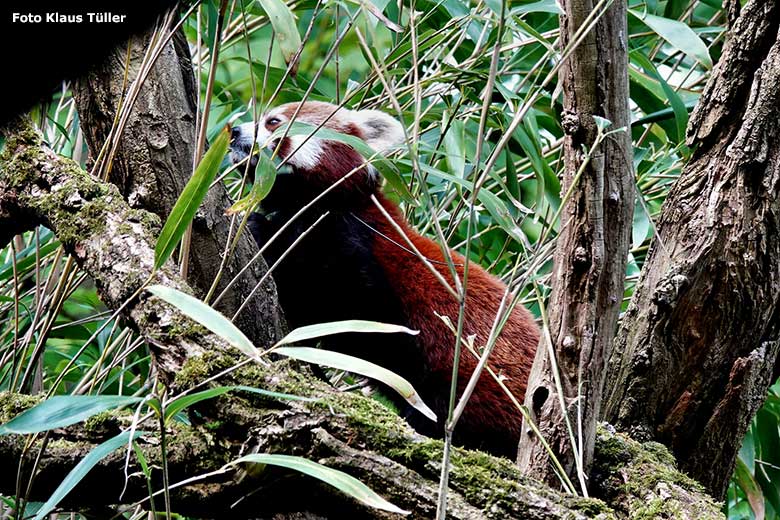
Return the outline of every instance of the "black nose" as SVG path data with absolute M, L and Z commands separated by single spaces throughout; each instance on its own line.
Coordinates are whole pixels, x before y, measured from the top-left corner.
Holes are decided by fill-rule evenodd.
M 236 126 L 231 129 L 231 141 L 235 141 L 237 139 L 241 136 L 241 132 L 240 128 Z

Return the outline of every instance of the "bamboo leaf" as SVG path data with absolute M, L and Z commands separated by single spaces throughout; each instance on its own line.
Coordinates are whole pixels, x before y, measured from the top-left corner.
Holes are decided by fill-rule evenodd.
M 275 182 L 277 171 L 273 161 L 263 152 L 259 153 L 258 162 L 255 173 L 255 182 L 250 193 L 257 202 L 262 201 L 270 192 Z
M 16 266 L 17 272 L 22 272 L 31 268 L 36 263 L 36 246 L 33 244 L 16 254 Z M 50 254 L 60 246 L 60 242 L 55 239 L 41 245 L 40 249 L 37 255 L 38 258 L 43 258 Z M 0 267 L 0 281 L 4 281 L 12 278 L 13 274 L 13 262 L 10 260 Z
M 164 225 L 157 242 L 155 249 L 155 269 L 160 268 L 169 258 L 178 244 L 197 211 L 216 175 L 228 148 L 230 131 L 226 126 L 206 153 L 182 192 Z
M 231 391 L 235 387 L 229 386 L 221 386 L 182 396 L 174 400 L 166 405 L 165 410 L 164 420 L 166 424 L 176 414 L 188 407 L 199 402 L 213 398 Z
M 692 29 L 685 23 L 679 21 L 650 14 L 644 14 L 633 9 L 629 9 L 628 12 L 644 23 L 652 30 L 671 45 L 704 65 L 708 68 L 712 68 L 713 64 L 706 45 Z
M 233 204 L 225 213 L 232 214 L 244 211 L 249 211 L 256 207 L 270 192 L 275 182 L 277 174 L 277 170 L 271 159 L 261 150 L 257 152 L 258 162 L 255 172 L 255 181 L 249 194 L 245 197 Z
M 274 350 L 275 353 L 303 361 L 360 374 L 382 382 L 395 390 L 412 406 L 434 422 L 437 420 L 436 414 L 426 405 L 411 384 L 404 378 L 385 368 L 370 362 L 355 357 L 340 353 L 321 349 L 306 347 L 281 347 Z
M 525 13 L 542 12 L 556 14 L 561 14 L 561 8 L 556 0 L 541 0 L 533 2 L 521 4 L 511 10 L 514 15 L 520 15 Z
M 481 189 L 477 194 L 477 198 L 487 211 L 495 220 L 504 231 L 517 242 L 527 247 L 528 241 L 523 231 L 518 225 L 515 218 L 511 214 L 502 200 L 495 194 L 486 189 Z M 469 190 L 473 189 L 473 183 L 424 164 L 418 165 L 422 171 L 428 174 L 462 186 Z M 520 210 L 525 213 L 534 213 L 529 208 L 521 207 Z
M 745 495 L 755 516 L 755 520 L 763 520 L 765 517 L 765 502 L 763 492 L 744 462 L 741 458 L 737 458 L 736 465 L 734 472 L 734 479 Z
M 455 119 L 450 122 L 450 127 L 444 136 L 443 143 L 447 154 L 446 159 L 449 169 L 454 175 L 460 178 L 464 177 L 466 166 L 466 150 L 465 125 L 463 121 Z
M 165 422 L 169 421 L 173 416 L 196 403 L 216 397 L 235 390 L 239 390 L 262 395 L 278 399 L 283 399 L 307 401 L 314 401 L 317 399 L 308 398 L 251 387 L 240 385 L 235 385 L 231 386 L 219 386 L 195 393 L 182 396 L 167 404 L 165 410 Z
M 668 136 L 677 143 L 684 143 L 685 139 L 685 133 L 687 126 L 689 117 L 687 108 L 678 94 L 663 78 L 658 72 L 655 66 L 645 55 L 640 52 L 632 52 L 631 55 L 632 60 L 642 67 L 645 71 L 659 83 L 668 100 L 674 114 L 676 126 L 676 135 Z
M 36 433 L 57 428 L 62 428 L 85 420 L 101 412 L 140 402 L 143 397 L 106 395 L 65 395 L 51 397 L 20 414 L 10 421 L 0 427 L 0 434 L 23 434 Z
M 62 482 L 50 497 L 38 511 L 34 520 L 41 520 L 54 509 L 65 496 L 88 474 L 91 469 L 112 452 L 119 448 L 128 444 L 131 440 L 130 431 L 125 431 L 97 446 L 84 457 L 68 474 Z M 135 432 L 132 436 L 133 440 L 141 436 L 145 432 Z
M 360 481 L 345 473 L 300 457 L 276 454 L 250 454 L 237 459 L 229 464 L 249 463 L 274 465 L 294 470 L 320 480 L 334 487 L 364 504 L 374 508 L 394 513 L 406 515 L 410 512 L 403 510 L 384 499 Z
M 275 38 L 274 44 L 280 48 L 285 62 L 289 65 L 302 45 L 295 18 L 289 7 L 281 0 L 257 0 L 258 3 L 266 13 L 274 30 Z M 297 70 L 297 63 L 292 66 L 291 72 L 294 76 Z
M 146 290 L 177 308 L 185 315 L 197 322 L 235 347 L 251 358 L 256 359 L 260 358 L 260 352 L 252 343 L 233 323 L 220 313 L 208 305 L 194 297 L 175 289 L 159 285 L 153 285 Z
M 382 11 L 389 1 L 385 0 L 379 1 L 375 0 L 347 0 L 358 5 L 359 5 L 369 12 L 388 29 L 397 33 L 402 33 L 404 29 L 400 26 L 386 17 Z
M 650 231 L 650 218 L 642 204 L 637 203 L 634 210 L 632 229 L 632 247 L 635 249 L 641 246 L 647 238 Z
M 780 418 L 772 406 L 760 409 L 754 420 L 754 434 L 757 441 L 755 445 L 755 459 L 766 463 L 761 465 L 761 469 L 753 473 L 754 478 L 759 484 L 768 504 L 776 511 L 780 511 L 780 490 L 776 484 L 780 479 L 780 439 L 780 433 L 778 429 Z
M 406 327 L 378 322 L 359 320 L 347 320 L 343 321 L 330 322 L 299 327 L 295 329 L 278 341 L 277 345 L 282 345 L 296 343 L 311 339 L 335 334 L 351 332 L 368 333 L 405 333 L 413 335 L 417 335 L 419 331 L 412 330 Z

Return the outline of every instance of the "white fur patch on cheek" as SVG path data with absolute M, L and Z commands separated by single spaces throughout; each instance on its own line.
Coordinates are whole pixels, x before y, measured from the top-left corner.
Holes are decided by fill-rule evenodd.
M 320 139 L 312 137 L 307 140 L 305 139 L 309 136 L 303 135 L 288 136 L 290 147 L 290 152 L 292 155 L 288 160 L 289 163 L 297 167 L 305 169 L 312 169 L 316 167 L 318 163 L 323 151 Z
M 230 159 L 233 164 L 235 164 L 246 159 L 251 147 L 253 135 L 253 123 L 243 123 L 234 127 L 231 135 L 230 152 Z

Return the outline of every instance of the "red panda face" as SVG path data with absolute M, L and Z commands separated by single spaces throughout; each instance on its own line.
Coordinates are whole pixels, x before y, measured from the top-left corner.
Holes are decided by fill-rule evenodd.
M 283 138 L 271 138 L 274 132 L 286 123 L 294 121 L 305 123 L 314 127 L 322 127 L 362 139 L 376 151 L 384 153 L 403 142 L 403 128 L 397 120 L 382 112 L 371 110 L 351 110 L 327 103 L 310 101 L 303 103 L 288 103 L 272 109 L 261 117 L 255 130 L 250 122 L 234 128 L 231 146 L 231 157 L 235 163 L 246 156 L 251 148 L 253 133 L 258 146 L 266 146 L 270 150 L 277 149 L 277 155 L 293 168 L 293 175 L 300 177 L 299 181 L 306 183 L 312 188 L 324 189 L 346 176 L 341 191 L 373 192 L 378 185 L 377 173 L 373 167 L 365 164 L 365 159 L 350 146 L 340 142 L 307 135 L 289 135 Z

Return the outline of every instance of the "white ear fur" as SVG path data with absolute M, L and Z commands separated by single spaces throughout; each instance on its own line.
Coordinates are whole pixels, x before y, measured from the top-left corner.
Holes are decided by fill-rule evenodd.
M 353 119 L 359 126 L 366 142 L 371 147 L 378 152 L 385 153 L 394 147 L 404 142 L 404 133 L 402 124 L 395 118 L 383 112 L 375 110 L 359 110 L 352 113 Z

